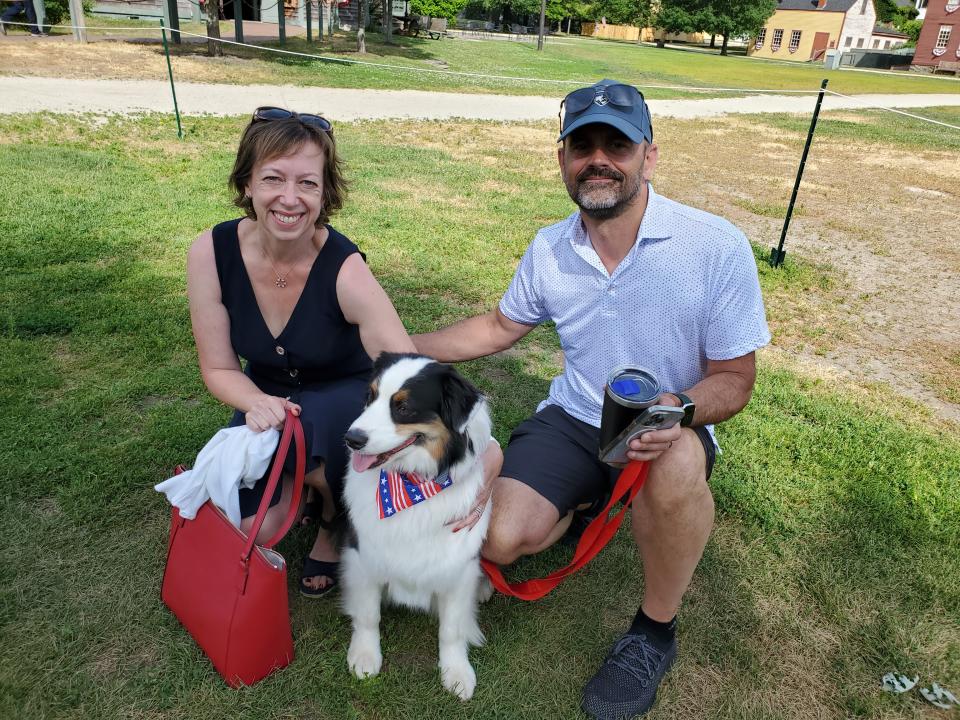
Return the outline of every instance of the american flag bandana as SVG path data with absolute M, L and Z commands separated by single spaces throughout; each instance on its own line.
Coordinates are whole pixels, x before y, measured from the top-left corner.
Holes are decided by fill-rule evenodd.
M 404 473 L 381 469 L 377 500 L 380 519 L 384 519 L 425 500 L 432 497 L 452 484 L 452 479 L 446 471 L 435 479 L 424 478 L 416 473 Z

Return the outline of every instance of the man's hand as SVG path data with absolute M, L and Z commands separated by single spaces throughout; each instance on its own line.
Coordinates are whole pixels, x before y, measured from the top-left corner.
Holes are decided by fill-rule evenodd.
M 246 423 L 247 427 L 255 432 L 262 432 L 271 427 L 280 430 L 283 426 L 286 415 L 286 411 L 289 407 L 293 414 L 299 416 L 301 410 L 300 406 L 289 401 L 289 399 L 264 394 L 257 399 L 245 414 Z
M 679 423 L 668 429 L 651 431 L 644 434 L 639 438 L 629 441 L 627 456 L 630 460 L 641 461 L 651 461 L 656 459 L 664 452 L 672 447 L 673 442 L 680 438 L 682 429 Z
M 650 461 L 654 460 L 671 447 L 674 441 L 679 440 L 681 433 L 681 427 L 678 423 L 670 428 L 647 432 L 640 437 L 631 441 L 628 446 L 627 456 L 630 460 L 645 461 Z M 658 404 L 670 406 L 680 406 L 680 402 L 676 395 L 669 393 L 662 393 L 658 399 Z
M 464 529 L 470 530 L 478 523 L 488 506 L 495 478 L 499 475 L 503 460 L 503 454 L 499 444 L 495 438 L 491 438 L 481 458 L 484 478 L 480 491 L 475 502 L 466 517 L 457 519 L 446 524 L 454 533 Z

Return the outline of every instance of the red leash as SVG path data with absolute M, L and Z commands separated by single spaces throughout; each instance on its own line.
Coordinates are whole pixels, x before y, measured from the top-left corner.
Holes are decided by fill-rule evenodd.
M 610 499 L 603 511 L 590 523 L 583 533 L 570 564 L 545 577 L 511 584 L 506 581 L 497 565 L 481 557 L 481 566 L 497 590 L 502 593 L 524 600 L 536 600 L 545 596 L 565 578 L 586 565 L 611 539 L 621 524 L 628 507 L 645 482 L 648 472 L 648 463 L 635 461 L 628 464 L 619 476 Z M 621 498 L 625 498 L 622 508 L 612 517 L 608 517 L 611 510 Z

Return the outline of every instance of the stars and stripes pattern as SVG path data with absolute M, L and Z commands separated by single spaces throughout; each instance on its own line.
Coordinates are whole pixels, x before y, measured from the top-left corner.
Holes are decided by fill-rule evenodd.
M 399 512 L 434 496 L 451 485 L 453 480 L 446 471 L 435 479 L 425 478 L 416 473 L 404 473 L 381 469 L 378 487 L 377 503 L 380 519 L 388 518 Z

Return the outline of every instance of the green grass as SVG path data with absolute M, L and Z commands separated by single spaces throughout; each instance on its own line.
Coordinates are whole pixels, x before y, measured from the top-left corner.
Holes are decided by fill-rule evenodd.
M 481 92 L 562 96 L 569 85 L 551 81 L 568 81 L 585 84 L 607 76 L 642 86 L 674 86 L 666 88 L 644 88 L 649 98 L 727 96 L 709 88 L 733 88 L 817 91 L 823 78 L 830 79 L 830 89 L 842 93 L 959 93 L 960 83 L 953 79 L 924 77 L 912 74 L 895 75 L 824 69 L 820 64 L 790 63 L 749 58 L 741 54 L 722 57 L 715 51 L 698 51 L 565 36 L 548 38 L 544 51 L 538 53 L 535 43 L 462 39 L 435 40 L 396 36 L 394 44 L 385 44 L 378 33 L 367 33 L 367 55 L 355 53 L 355 35 L 341 32 L 321 43 L 291 36 L 283 47 L 277 42 L 262 43 L 264 47 L 326 56 L 339 60 L 404 67 L 409 70 L 320 61 L 225 45 L 225 53 L 252 61 L 238 65 L 235 59 L 205 61 L 206 81 L 238 83 L 273 82 L 336 87 Z M 174 56 L 192 56 L 205 52 L 205 43 L 188 37 L 182 46 L 170 46 Z M 156 22 L 91 19 L 90 26 L 131 26 L 156 27 Z M 500 80 L 489 77 L 468 77 L 434 72 L 440 70 L 530 80 Z M 205 35 L 202 24 L 186 23 L 183 30 Z M 706 93 L 687 91 L 685 87 L 708 88 Z M 160 39 L 157 33 L 143 33 L 144 37 Z
M 835 111 L 820 117 L 816 129 L 816 138 L 844 140 L 860 144 L 875 143 L 927 151 L 931 150 L 960 151 L 960 130 L 923 122 L 916 119 L 878 109 L 860 111 L 852 115 L 846 111 Z M 926 107 L 905 110 L 912 114 L 960 128 L 960 107 Z M 811 119 L 800 116 L 783 114 L 766 117 L 766 121 L 772 125 L 792 133 L 807 133 Z
M 207 395 L 197 372 L 184 287 L 184 252 L 199 231 L 234 214 L 225 185 L 241 119 L 188 119 L 186 140 L 177 142 L 168 118 L 106 119 L 3 115 L 0 125 L 0 313 L 0 521 L 0 718 L 576 718 L 581 687 L 636 607 L 643 581 L 628 533 L 622 531 L 596 562 L 544 601 L 528 604 L 495 598 L 480 611 L 489 645 L 471 653 L 480 678 L 476 698 L 465 707 L 439 688 L 433 619 L 393 609 L 384 612 L 385 672 L 376 680 L 356 682 L 345 669 L 349 627 L 334 601 L 305 601 L 294 590 L 297 565 L 311 538 L 295 532 L 279 546 L 292 565 L 291 608 L 297 659 L 292 666 L 249 690 L 229 691 L 159 600 L 169 508 L 152 487 L 178 462 L 189 461 L 230 413 Z M 713 479 L 719 523 L 681 612 L 681 658 L 650 718 L 929 718 L 917 695 L 897 699 L 879 691 L 879 677 L 893 668 L 960 690 L 960 440 L 957 429 L 887 391 L 813 379 L 770 355 L 763 355 L 755 397 L 746 410 L 718 430 L 724 450 Z M 411 331 L 427 330 L 495 303 L 535 229 L 571 210 L 550 158 L 533 157 L 521 141 L 508 142 L 497 125 L 390 122 L 337 126 L 353 185 L 347 208 L 334 223 L 360 244 Z M 559 363 L 556 336 L 542 327 L 512 352 L 462 367 L 491 397 L 500 440 L 543 397 Z M 836 283 L 829 270 L 790 257 L 783 271 L 759 264 L 765 292 L 791 293 Z M 559 549 L 520 566 L 519 574 L 539 573 L 566 560 Z M 784 128 L 794 143 L 804 130 Z

